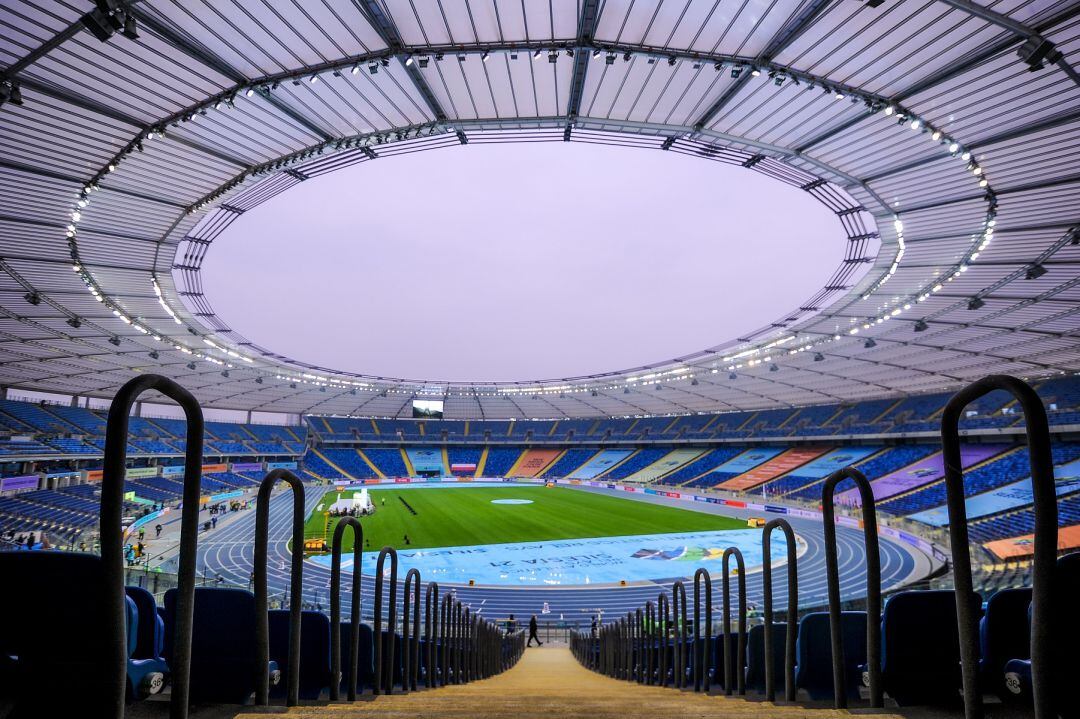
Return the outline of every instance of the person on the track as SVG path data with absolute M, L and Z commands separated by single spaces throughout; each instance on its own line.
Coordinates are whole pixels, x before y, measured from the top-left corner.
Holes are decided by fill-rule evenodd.
M 536 616 L 534 613 L 529 620 L 529 634 L 527 646 L 531 646 L 532 641 L 535 639 L 538 646 L 542 646 L 542 641 L 539 640 L 538 633 L 538 625 Z

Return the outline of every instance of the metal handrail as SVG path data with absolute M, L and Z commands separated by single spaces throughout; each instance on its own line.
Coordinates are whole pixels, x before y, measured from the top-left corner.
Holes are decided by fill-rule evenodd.
M 866 607 L 867 621 L 866 654 L 871 708 L 880 708 L 884 706 L 883 688 L 881 680 L 881 613 L 880 558 L 874 495 L 870 483 L 860 471 L 851 467 L 845 467 L 833 473 L 825 480 L 822 491 L 822 505 L 829 603 L 831 650 L 834 691 L 834 704 L 836 708 L 846 708 L 848 704 L 844 655 L 834 499 L 835 486 L 845 479 L 851 479 L 856 485 L 861 497 L 866 568 Z
M 673 620 L 675 624 L 675 647 L 673 653 L 673 670 L 674 688 L 681 689 L 686 685 L 686 646 L 688 613 L 687 606 L 687 594 L 683 582 L 679 580 L 672 585 L 672 606 Z
M 978 637 L 979 608 L 974 599 L 968 537 L 962 460 L 958 425 L 964 409 L 972 402 L 994 390 L 1008 391 L 1021 405 L 1025 418 L 1035 515 L 1034 554 L 1032 573 L 1031 657 L 1033 702 L 1036 719 L 1051 719 L 1056 715 L 1053 704 L 1052 673 L 1053 628 L 1051 620 L 1058 530 L 1057 523 L 1057 505 L 1049 430 L 1045 407 L 1033 388 L 1019 379 L 1005 375 L 991 375 L 968 385 L 955 394 L 946 405 L 941 418 L 941 431 L 954 584 L 955 589 L 965 710 L 966 719 L 981 719 L 984 710 L 978 683 L 979 642 Z
M 171 379 L 151 374 L 131 379 L 119 389 L 110 406 L 106 428 L 99 522 L 100 545 L 105 603 L 109 625 L 114 629 L 108 655 L 101 658 L 115 667 L 106 691 L 109 706 L 103 714 L 123 718 L 125 709 L 127 657 L 126 624 L 126 604 L 122 522 L 124 483 L 126 473 L 127 443 L 130 412 L 138 396 L 148 391 L 157 391 L 175 401 L 184 411 L 186 422 L 185 464 L 173 650 L 170 662 L 172 690 L 170 701 L 170 719 L 187 719 L 189 703 L 197 539 L 200 503 L 204 424 L 201 407 L 193 395 Z
M 359 641 L 363 532 L 361 524 L 355 517 L 347 516 L 339 519 L 335 527 L 332 542 L 332 558 L 330 600 L 331 630 L 330 642 L 331 674 L 330 700 L 339 700 L 341 678 L 340 627 L 341 552 L 345 528 L 353 528 L 353 558 L 350 614 L 351 630 L 349 653 L 349 680 L 347 694 L 348 701 L 355 701 L 357 697 L 356 687 L 358 679 Z
M 373 694 L 378 695 L 384 690 L 386 694 L 393 694 L 394 680 L 393 666 L 395 655 L 395 642 L 393 634 L 396 626 L 396 602 L 398 559 L 396 550 L 391 547 L 384 547 L 380 552 L 377 559 L 374 595 L 374 616 L 373 620 L 374 646 L 374 673 Z M 387 555 L 391 558 L 389 585 L 390 584 L 387 618 L 388 629 L 391 635 L 387 647 L 383 648 L 382 627 L 382 607 L 384 588 L 384 566 Z
M 650 685 L 654 684 L 656 663 L 655 650 L 656 624 L 656 608 L 652 601 L 647 601 L 645 605 L 645 619 L 646 625 L 643 632 L 646 639 L 645 653 L 644 660 L 646 677 L 644 682 Z
M 301 644 L 301 616 L 303 597 L 303 553 L 305 510 L 304 486 L 301 480 L 289 470 L 275 469 L 266 474 L 260 485 L 257 496 L 253 577 L 256 607 L 256 704 L 265 705 L 269 704 L 269 634 L 267 568 L 270 493 L 277 482 L 282 479 L 291 486 L 293 493 L 292 541 L 293 546 L 290 576 L 290 616 L 287 697 L 287 706 L 296 706 L 299 701 L 300 648 Z
M 402 683 L 403 693 L 407 693 L 409 689 L 416 690 L 419 667 L 420 603 L 422 581 L 419 570 L 411 567 L 406 574 L 403 595 L 402 630 L 403 674 Z M 410 608 L 413 616 L 411 631 L 409 622 Z M 410 586 L 412 590 L 410 595 Z
M 436 684 L 436 640 L 439 630 L 439 587 L 435 581 L 430 581 L 425 594 L 425 617 L 426 663 L 425 680 L 428 688 L 434 688 Z
M 745 564 L 741 551 L 735 547 L 729 547 L 723 552 L 722 563 L 723 629 L 724 685 L 725 695 L 730 696 L 733 691 L 733 684 L 737 685 L 737 691 L 740 696 L 746 695 L 745 676 L 747 632 L 746 627 L 746 599 Z M 730 576 L 729 561 L 733 555 L 737 561 L 739 603 L 737 648 L 735 661 L 731 659 L 730 642 Z
M 668 684 L 668 639 L 670 632 L 671 613 L 670 608 L 670 601 L 664 591 L 659 592 L 657 602 L 658 636 L 657 649 L 659 654 L 658 661 L 659 674 L 658 683 L 665 688 Z
M 762 536 L 763 562 L 762 566 L 764 605 L 765 696 L 767 701 L 775 701 L 775 681 L 772 657 L 772 630 L 773 608 L 772 583 L 771 535 L 772 529 L 781 528 L 786 538 L 788 594 L 787 599 L 787 636 L 785 658 L 785 700 L 792 702 L 796 699 L 796 690 L 794 683 L 794 672 L 796 656 L 798 591 L 796 543 L 793 530 L 786 520 L 777 518 L 770 521 L 765 525 Z
M 708 571 L 704 568 L 700 568 L 695 571 L 693 582 L 694 595 L 693 654 L 693 678 L 695 691 L 709 692 L 710 645 L 712 634 L 712 580 Z M 703 639 L 701 635 L 701 586 L 704 586 L 704 614 L 705 632 Z

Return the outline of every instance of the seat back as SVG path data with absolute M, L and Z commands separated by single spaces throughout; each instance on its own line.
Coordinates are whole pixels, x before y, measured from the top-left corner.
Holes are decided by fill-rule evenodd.
M 1011 659 L 1030 659 L 1030 642 L 1029 611 L 1032 595 L 1031 588 L 1017 588 L 1000 590 L 989 598 L 984 615 L 980 622 L 981 670 L 984 689 L 1007 696 L 1007 690 L 1004 683 L 1004 666 Z
M 1080 621 L 1080 552 L 1060 557 L 1056 565 L 1052 617 L 1055 640 L 1052 653 L 1052 689 L 1055 706 L 1062 716 L 1074 719 L 1080 715 L 1077 699 L 1077 679 L 1080 675 Z
M 738 633 L 733 633 L 726 635 L 721 634 L 712 638 L 711 645 L 712 649 L 711 666 L 711 683 L 719 688 L 726 690 L 724 664 L 724 646 L 725 636 L 730 648 L 730 656 L 737 666 L 734 674 L 736 684 L 732 687 L 732 691 L 737 690 L 737 678 L 741 670 L 745 677 L 746 666 L 745 661 L 742 666 L 738 666 Z
M 372 686 L 374 679 L 374 657 L 373 632 L 371 627 L 366 624 L 359 624 L 357 685 L 356 690 L 358 694 L 363 692 L 365 686 Z M 349 649 L 352 636 L 352 624 L 348 622 L 340 622 L 340 645 L 342 674 L 341 681 L 342 690 L 346 690 L 348 686 L 349 674 Z
M 747 634 L 747 654 L 746 687 L 747 691 L 765 692 L 765 668 L 764 623 L 751 627 Z M 776 690 L 779 694 L 785 691 L 785 670 L 784 666 L 787 628 L 786 623 L 773 623 L 773 629 L 772 664 L 774 673 Z
M 195 592 L 191 658 L 190 697 L 192 702 L 245 703 L 254 690 L 256 677 L 255 596 L 245 590 L 198 587 Z M 165 626 L 164 657 L 171 662 L 173 647 L 177 590 L 171 589 L 165 595 Z
M 795 679 L 797 687 L 803 689 L 815 700 L 833 699 L 834 693 L 832 666 L 832 651 L 830 618 L 828 612 L 816 612 L 805 615 L 800 622 L 796 649 L 797 661 Z M 841 629 L 847 694 L 851 697 L 859 697 L 858 688 L 860 684 L 860 666 L 866 663 L 867 617 L 866 612 L 841 612 Z
M 14 705 L 13 716 L 49 716 L 74 709 L 90 714 L 108 700 L 105 688 L 111 681 L 116 668 L 100 659 L 109 655 L 114 632 L 124 628 L 112 628 L 105 602 L 102 562 L 98 557 L 86 554 L 37 552 L 0 552 L 0 573 L 4 588 L 0 593 L 0 656 L 6 657 L 0 677 L 0 697 Z
M 130 586 L 124 588 L 127 596 L 134 604 L 137 610 L 139 619 L 136 632 L 136 644 L 131 657 L 138 659 L 146 659 L 157 658 L 161 656 L 164 628 L 164 623 L 158 612 L 156 601 L 150 592 L 140 587 Z
M 882 622 L 882 667 L 885 691 L 900 705 L 921 704 L 952 704 L 960 701 L 961 670 L 955 593 L 951 590 L 903 591 L 890 597 L 885 605 Z M 972 601 L 980 602 L 976 595 Z
M 318 699 L 322 691 L 329 688 L 330 680 L 330 620 L 324 613 L 304 610 L 301 614 L 301 644 L 299 698 L 312 700 Z M 268 612 L 270 655 L 271 661 L 275 661 L 281 670 L 281 681 L 271 689 L 271 696 L 284 697 L 287 691 L 290 615 L 289 610 L 273 610 Z

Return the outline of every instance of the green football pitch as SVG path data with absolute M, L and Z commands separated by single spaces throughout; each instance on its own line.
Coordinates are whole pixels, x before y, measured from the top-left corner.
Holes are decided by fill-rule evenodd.
M 684 532 L 737 529 L 747 527 L 744 521 L 690 510 L 566 488 L 520 485 L 503 487 L 404 489 L 369 489 L 376 513 L 361 518 L 366 552 L 385 546 L 424 548 Z M 306 539 L 325 538 L 329 546 L 337 519 L 323 515 L 338 497 L 332 490 L 325 495 L 308 520 L 305 529 Z M 352 551 L 352 531 L 346 530 L 344 548 Z M 494 500 L 531 500 L 531 503 L 493 503 Z M 405 534 L 411 542 L 405 545 Z

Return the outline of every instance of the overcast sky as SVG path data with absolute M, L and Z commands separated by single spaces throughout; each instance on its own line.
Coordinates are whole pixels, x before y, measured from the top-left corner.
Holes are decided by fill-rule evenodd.
M 836 217 L 806 193 L 748 170 L 672 153 L 573 143 L 468 145 L 374 161 L 304 182 L 241 217 L 215 241 L 204 264 L 205 292 L 220 316 L 248 339 L 293 358 L 333 368 L 386 376 L 444 380 L 531 380 L 617 370 L 671 358 L 723 342 L 775 320 L 811 296 L 827 280 L 842 258 L 845 240 Z

